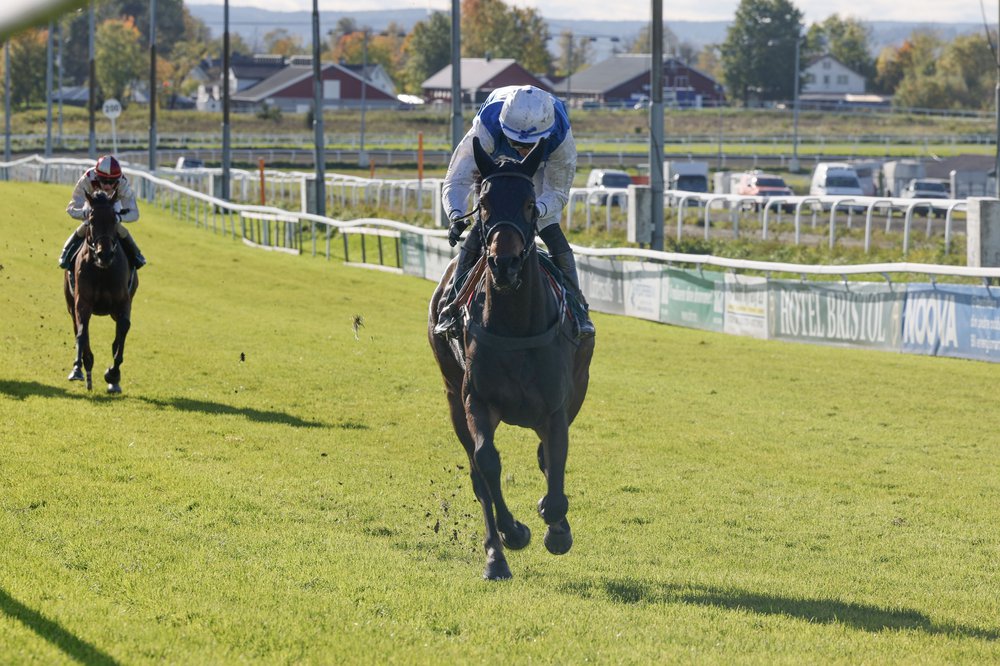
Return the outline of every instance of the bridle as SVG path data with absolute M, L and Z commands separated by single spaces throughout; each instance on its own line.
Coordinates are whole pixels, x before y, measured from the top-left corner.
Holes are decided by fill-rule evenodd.
M 513 228 L 521 237 L 523 245 L 518 258 L 523 264 L 529 253 L 535 249 L 534 236 L 536 231 L 535 220 L 530 223 L 530 234 L 520 223 L 510 220 L 502 220 L 490 225 L 487 230 L 485 223 L 478 225 L 484 248 L 488 246 L 489 237 L 501 227 L 506 226 Z M 480 201 L 473 212 L 478 212 L 482 207 L 481 201 L 489 191 L 491 181 L 500 178 L 518 178 L 528 181 L 534 188 L 534 179 L 526 174 L 514 171 L 507 172 L 495 172 L 483 178 L 480 191 Z
M 92 207 L 87 219 L 87 234 L 85 238 L 86 245 L 93 256 L 97 257 L 98 247 L 98 242 L 103 239 L 110 239 L 111 260 L 108 264 L 109 266 L 113 262 L 118 250 L 120 243 L 114 224 L 112 224 L 110 233 L 98 235 L 95 234 L 93 221 L 96 209 Z M 112 211 L 113 216 L 113 206 L 108 206 Z

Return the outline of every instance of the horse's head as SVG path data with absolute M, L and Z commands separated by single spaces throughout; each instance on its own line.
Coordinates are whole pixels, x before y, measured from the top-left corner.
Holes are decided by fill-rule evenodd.
M 487 254 L 489 267 L 495 288 L 502 291 L 518 289 L 521 271 L 528 253 L 534 246 L 538 217 L 533 177 L 540 164 L 544 151 L 544 139 L 521 161 L 505 158 L 495 161 L 483 148 L 477 137 L 473 142 L 475 160 L 481 176 L 479 207 L 480 227 Z
M 95 259 L 96 266 L 100 268 L 108 268 L 113 262 L 119 246 L 119 238 L 116 230 L 117 220 L 114 204 L 117 198 L 117 193 L 109 198 L 103 191 L 99 191 L 87 197 L 90 207 L 87 219 L 87 233 L 86 240 L 90 253 Z

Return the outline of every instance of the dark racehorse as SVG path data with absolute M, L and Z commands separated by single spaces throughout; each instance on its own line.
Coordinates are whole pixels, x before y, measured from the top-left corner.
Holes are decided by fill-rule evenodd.
M 92 390 L 92 371 L 94 360 L 89 337 L 89 323 L 92 315 L 109 315 L 116 323 L 116 333 L 112 348 L 114 363 L 104 374 L 109 393 L 121 393 L 120 374 L 126 337 L 129 330 L 132 300 L 138 286 L 137 276 L 130 268 L 116 231 L 117 218 L 114 207 L 115 197 L 109 199 L 102 191 L 87 197 L 90 204 L 86 241 L 75 259 L 73 270 L 65 272 L 64 289 L 68 309 L 72 318 L 76 340 L 76 357 L 73 370 L 67 379 L 74 381 L 86 380 L 87 389 Z
M 472 229 L 483 233 L 486 262 L 483 293 L 473 300 L 463 339 L 454 344 L 434 334 L 440 303 L 456 263 L 450 263 L 430 302 L 429 339 L 444 379 L 453 427 L 469 458 L 473 489 L 482 507 L 485 522 L 486 580 L 511 578 L 503 547 L 515 550 L 528 546 L 531 530 L 512 516 L 501 491 L 501 461 L 493 439 L 500 422 L 532 429 L 539 436 L 538 462 L 547 480 L 547 494 L 538 502 L 538 511 L 548 527 L 544 542 L 551 554 L 564 554 L 572 544 L 564 482 L 569 426 L 580 409 L 587 390 L 594 338 L 576 342 L 559 300 L 549 285 L 550 279 L 541 267 L 535 239 L 537 217 L 532 179 L 544 152 L 541 143 L 520 162 L 505 159 L 497 163 L 484 151 L 477 138 L 474 142 L 475 159 L 482 179 L 478 209 L 481 222 Z

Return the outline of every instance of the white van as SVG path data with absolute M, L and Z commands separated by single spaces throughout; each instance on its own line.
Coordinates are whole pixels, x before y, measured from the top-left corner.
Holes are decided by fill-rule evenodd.
M 865 196 L 857 173 L 853 167 L 845 163 L 818 163 L 813 174 L 810 189 L 810 196 Z

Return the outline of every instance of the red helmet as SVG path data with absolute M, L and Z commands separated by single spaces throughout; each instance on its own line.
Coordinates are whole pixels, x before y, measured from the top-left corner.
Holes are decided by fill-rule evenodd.
M 117 159 L 111 155 L 106 155 L 98 158 L 94 168 L 96 176 L 101 179 L 109 179 L 116 180 L 122 177 L 122 173 L 121 168 Z

